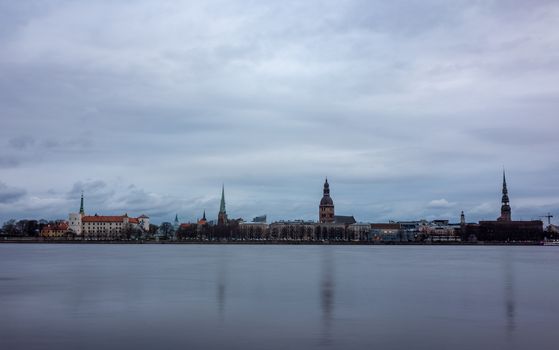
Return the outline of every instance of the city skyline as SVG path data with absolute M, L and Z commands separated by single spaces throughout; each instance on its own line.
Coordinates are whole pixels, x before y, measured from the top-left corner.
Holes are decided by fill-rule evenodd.
M 197 219 L 205 208 L 213 219 L 219 207 L 221 183 L 228 187 L 228 216 L 249 218 L 266 213 L 270 219 L 314 219 L 325 175 L 335 184 L 332 193 L 338 211 L 364 221 L 448 218 L 457 222 L 462 209 L 469 221 L 497 218 L 500 206 L 500 169 L 505 166 L 514 218 L 528 220 L 559 211 L 559 188 L 553 175 L 559 172 L 559 162 L 552 156 L 559 149 L 558 126 L 559 35 L 559 5 L 554 1 L 520 2 L 392 2 L 347 0 L 333 3 L 292 1 L 251 3 L 217 0 L 200 3 L 136 1 L 133 7 L 124 2 L 46 1 L 34 3 L 6 2 L 0 5 L 0 145 L 0 220 L 31 218 L 63 219 L 84 190 L 90 207 L 100 212 L 146 213 L 157 222 L 172 221 L 176 212 L 187 221 Z
M 271 222 L 289 220 L 301 220 L 317 222 L 333 222 L 335 217 L 334 212 L 334 204 L 330 195 L 330 191 L 328 179 L 326 177 L 323 186 L 323 196 L 319 203 L 319 214 L 314 218 L 303 217 L 281 218 L 269 213 L 263 213 L 252 216 L 256 218 L 260 216 L 272 218 Z M 229 220 L 233 220 L 242 219 L 247 222 L 251 221 L 251 216 L 236 216 L 228 217 L 226 209 L 225 190 L 225 185 L 222 184 L 221 191 L 219 209 L 216 215 L 209 214 L 209 220 L 215 224 L 224 224 Z M 505 172 L 504 169 L 502 174 L 501 207 L 500 215 L 495 218 L 497 220 L 511 220 L 511 208 L 509 204 L 509 199 Z M 458 220 L 452 216 L 446 217 L 413 217 L 394 219 L 376 220 L 379 222 L 383 221 L 387 222 L 413 220 L 422 220 L 426 219 L 431 220 L 445 219 L 456 223 L 463 222 L 465 213 L 462 209 L 458 215 Z M 194 223 L 199 221 L 202 217 L 206 218 L 206 214 L 207 208 L 202 208 L 202 216 L 198 216 L 188 217 L 185 221 L 184 217 L 175 211 L 174 220 L 166 219 L 156 220 L 157 223 L 166 222 L 185 222 Z M 105 215 L 111 211 L 100 208 L 97 209 L 93 208 L 87 213 L 90 215 Z M 83 215 L 85 213 L 84 200 L 84 194 L 82 190 L 80 198 L 80 204 L 78 213 Z M 554 216 L 537 215 L 529 220 L 539 220 L 544 221 L 543 218 L 547 218 L 552 224 Z M 324 213 L 322 207 L 325 205 L 332 208 L 328 218 L 323 218 Z M 528 220 L 520 215 L 519 217 L 513 217 L 514 220 Z M 357 218 L 358 222 L 373 222 L 369 220 L 361 220 Z M 485 218 L 482 220 L 494 220 L 491 218 Z M 142 216 L 145 216 L 146 212 L 142 212 Z M 472 219 L 465 222 L 474 222 Z M 324 202 L 325 198 L 330 202 Z M 356 215 L 352 214 L 349 216 L 353 217 Z M 126 214 L 127 215 L 129 211 L 125 210 Z M 209 212 L 214 212 L 210 208 Z M 70 214 L 74 216 L 79 214 Z

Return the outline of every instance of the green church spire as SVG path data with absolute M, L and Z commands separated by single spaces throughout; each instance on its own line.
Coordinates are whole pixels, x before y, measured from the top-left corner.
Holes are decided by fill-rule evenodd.
M 222 187 L 222 193 L 221 198 L 220 209 L 218 215 L 218 225 L 226 225 L 228 221 L 226 212 L 225 203 L 224 188 L 224 184 Z
M 225 203 L 224 190 L 224 185 L 222 185 L 222 191 L 220 207 L 220 213 L 226 213 Z

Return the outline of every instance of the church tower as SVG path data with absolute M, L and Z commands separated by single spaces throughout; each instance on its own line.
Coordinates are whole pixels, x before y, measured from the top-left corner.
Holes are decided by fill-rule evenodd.
M 227 224 L 228 219 L 227 218 L 226 210 L 225 205 L 224 190 L 224 186 L 222 186 L 222 193 L 221 198 L 220 209 L 218 215 L 218 225 L 223 225 Z
M 179 222 L 178 213 L 177 213 L 174 220 L 173 226 L 176 231 L 179 227 Z
M 206 213 L 204 209 L 203 214 L 203 218 L 198 220 L 198 225 L 205 225 L 207 224 Z
M 511 221 L 511 208 L 509 204 L 509 200 L 507 186 L 506 182 L 505 171 L 503 171 L 503 178 L 502 193 L 502 197 L 501 216 L 496 220 L 501 221 Z
M 330 193 L 329 184 L 326 177 L 323 192 L 323 196 L 320 202 L 319 209 L 319 223 L 329 223 L 334 222 L 334 206 L 332 198 L 330 197 Z
M 82 190 L 81 197 L 80 208 L 79 213 L 81 216 L 85 215 L 84 208 L 84 199 L 83 192 Z

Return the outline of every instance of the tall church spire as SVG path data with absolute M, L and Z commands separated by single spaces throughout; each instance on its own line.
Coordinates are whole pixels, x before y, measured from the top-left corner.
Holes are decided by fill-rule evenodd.
M 504 169 L 503 172 L 503 178 L 502 191 L 503 197 L 502 195 L 502 200 L 503 204 L 507 204 L 509 203 L 508 192 L 506 181 L 506 177 Z
M 218 225 L 223 225 L 227 224 L 227 217 L 225 204 L 224 185 L 222 185 L 222 192 L 221 197 L 220 208 L 218 216 Z
M 85 214 L 84 209 L 84 201 L 83 190 L 81 194 L 80 209 L 79 213 L 83 215 Z
M 501 215 L 498 220 L 501 221 L 511 221 L 511 208 L 509 202 L 508 190 L 507 188 L 505 171 L 503 170 L 502 196 L 502 198 Z
M 224 187 L 224 185 L 222 185 L 221 204 L 220 202 L 220 213 L 226 213 L 225 204 Z

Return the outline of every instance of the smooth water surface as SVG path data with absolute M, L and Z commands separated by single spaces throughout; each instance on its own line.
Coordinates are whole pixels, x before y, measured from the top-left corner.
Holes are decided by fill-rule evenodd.
M 161 245 L 108 245 L 0 244 L 0 349 L 319 349 L 559 349 L 559 247 L 361 246 Z

